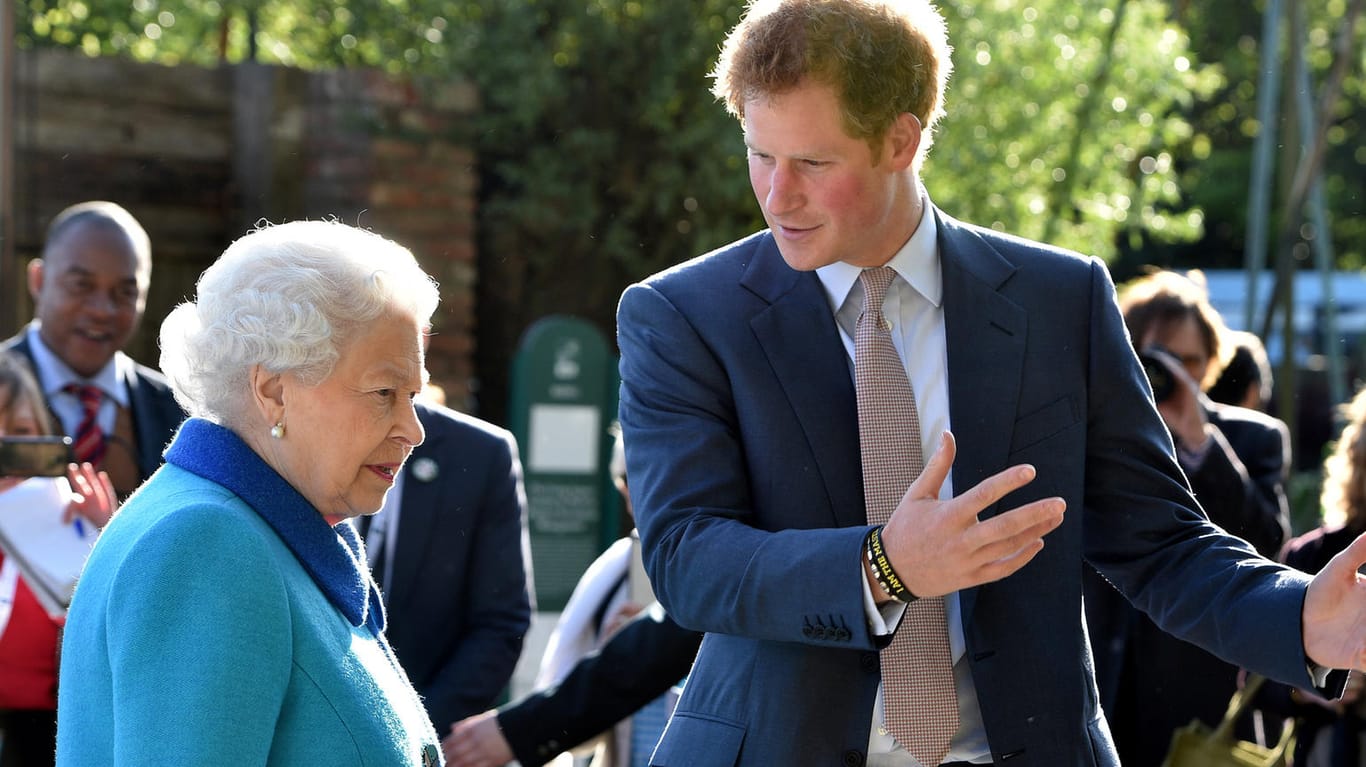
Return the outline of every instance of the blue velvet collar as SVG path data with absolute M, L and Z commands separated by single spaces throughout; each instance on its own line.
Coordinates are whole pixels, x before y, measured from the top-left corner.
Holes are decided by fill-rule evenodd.
M 243 500 L 264 519 L 286 544 L 322 591 L 354 626 L 366 625 L 377 637 L 383 630 L 385 621 L 381 595 L 370 576 L 363 547 L 352 525 L 343 523 L 330 527 L 319 511 L 232 431 L 204 419 L 190 418 L 185 421 L 165 453 L 167 462 L 225 487 Z

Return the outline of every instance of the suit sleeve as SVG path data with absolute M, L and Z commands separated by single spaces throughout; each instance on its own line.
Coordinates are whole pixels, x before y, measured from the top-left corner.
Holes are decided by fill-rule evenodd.
M 735 376 L 768 376 L 765 362 L 736 340 L 752 332 L 749 328 L 717 328 L 717 320 L 686 315 L 664 293 L 650 285 L 634 285 L 624 293 L 617 312 L 622 381 L 619 414 L 646 569 L 659 601 L 681 626 L 700 631 L 839 648 L 872 650 L 890 640 L 871 636 L 864 613 L 861 553 L 868 526 L 838 527 L 825 499 L 787 492 L 793 503 L 785 508 L 757 508 L 752 487 L 780 482 L 784 487 L 823 488 L 813 466 L 757 474 L 749 467 L 760 450 L 776 456 L 789 447 L 773 435 L 785 406 L 773 380 L 737 381 Z M 703 321 L 711 331 L 705 337 L 697 328 Z M 746 357 L 727 366 L 723 360 Z M 828 311 L 819 321 L 831 323 Z M 817 623 L 830 630 L 813 631 Z
M 430 683 L 420 691 L 438 732 L 447 732 L 451 724 L 488 709 L 501 696 L 515 668 L 530 622 L 532 585 L 530 571 L 530 555 L 525 528 L 527 508 L 517 447 L 510 434 L 488 444 L 492 454 L 487 491 L 476 509 L 464 595 L 451 595 L 452 599 L 463 598 L 466 630 Z
M 1308 578 L 1262 558 L 1244 541 L 1217 533 L 1208 522 L 1176 464 L 1171 439 L 1151 401 L 1151 393 L 1125 331 L 1108 275 L 1099 263 L 1093 264 L 1088 376 L 1090 380 L 1085 474 L 1083 546 L 1088 561 L 1161 629 L 1235 663 L 1277 679 L 1309 685 L 1302 639 L 1301 615 Z
M 583 657 L 558 685 L 534 692 L 498 710 L 498 723 L 522 767 L 540 766 L 561 753 L 594 737 L 630 715 L 674 686 L 688 673 L 703 635 L 677 626 L 656 603 L 619 629 L 601 648 Z

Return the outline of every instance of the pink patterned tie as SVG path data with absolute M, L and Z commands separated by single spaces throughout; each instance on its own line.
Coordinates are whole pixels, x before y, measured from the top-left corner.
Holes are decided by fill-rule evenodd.
M 78 397 L 83 409 L 83 416 L 74 436 L 73 453 L 77 463 L 88 462 L 99 468 L 107 446 L 105 436 L 98 424 L 98 414 L 103 398 L 103 391 L 95 385 L 66 384 L 64 390 Z
M 882 314 L 882 303 L 895 271 L 889 267 L 863 270 L 860 277 L 865 297 L 864 310 L 857 321 L 855 337 L 855 377 L 867 521 L 872 524 L 884 524 L 924 465 L 920 429 L 913 391 L 890 335 L 890 325 Z M 921 598 L 909 605 L 890 645 L 881 651 L 882 679 L 886 725 L 894 738 L 924 765 L 934 767 L 943 761 L 959 722 L 943 598 Z

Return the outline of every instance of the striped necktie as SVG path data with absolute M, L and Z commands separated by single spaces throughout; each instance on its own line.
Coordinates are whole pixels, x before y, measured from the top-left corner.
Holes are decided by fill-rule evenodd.
M 63 387 L 65 391 L 77 397 L 82 407 L 83 415 L 74 437 L 73 452 L 77 463 L 88 462 L 97 467 L 101 464 L 107 448 L 106 438 L 99 425 L 98 420 L 99 411 L 104 397 L 102 390 L 94 385 L 72 383 Z
M 882 314 L 882 303 L 895 271 L 889 267 L 864 270 L 860 275 L 866 303 L 857 323 L 855 338 L 855 374 L 861 452 L 867 519 L 870 524 L 884 524 L 924 465 L 920 428 L 913 390 L 890 336 L 890 324 Z M 943 597 L 922 598 L 908 605 L 891 644 L 880 652 L 886 728 L 922 765 L 933 767 L 942 763 L 958 725 L 958 712 Z

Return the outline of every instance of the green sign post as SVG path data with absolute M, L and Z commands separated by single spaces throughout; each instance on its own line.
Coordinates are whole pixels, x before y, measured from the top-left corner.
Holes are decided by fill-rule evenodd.
M 510 426 L 521 446 L 529 513 L 529 528 L 538 611 L 562 610 L 580 576 L 617 533 L 620 503 L 606 473 L 612 444 L 607 430 L 616 413 L 617 391 L 616 360 L 602 334 L 585 320 L 564 316 L 551 316 L 538 321 L 526 331 L 514 359 L 511 380 Z

